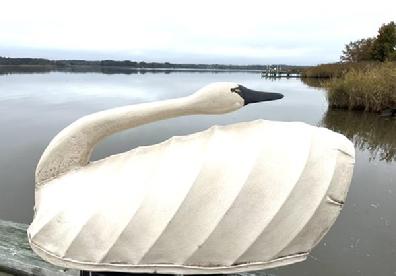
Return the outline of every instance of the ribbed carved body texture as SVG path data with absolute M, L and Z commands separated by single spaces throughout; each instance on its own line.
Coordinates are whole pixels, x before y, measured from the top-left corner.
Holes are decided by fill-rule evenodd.
M 333 224 L 343 205 L 352 175 L 354 160 L 354 149 L 352 143 L 343 136 L 326 129 L 314 127 L 303 123 L 285 123 L 258 120 L 253 122 L 213 127 L 205 131 L 186 136 L 176 137 L 156 145 L 138 148 L 91 163 L 84 167 L 67 173 L 38 188 L 36 192 L 36 212 L 34 220 L 28 231 L 32 247 L 41 257 L 55 264 L 85 270 L 175 273 L 224 273 L 268 268 L 304 260 L 307 254 L 319 241 Z

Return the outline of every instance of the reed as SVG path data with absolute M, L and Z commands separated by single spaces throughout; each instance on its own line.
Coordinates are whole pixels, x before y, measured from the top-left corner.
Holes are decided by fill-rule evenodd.
M 302 72 L 301 75 L 302 78 L 338 78 L 344 76 L 348 72 L 355 69 L 369 68 L 375 66 L 381 63 L 375 62 L 346 62 L 344 63 L 336 63 L 322 64 L 315 66 L 305 68 Z
M 379 112 L 389 108 L 396 108 L 396 63 L 383 63 L 371 66 L 352 68 L 342 76 L 338 78 L 334 78 L 326 83 L 328 102 L 330 107 L 337 108 L 341 108 L 353 110 L 361 110 L 375 112 Z

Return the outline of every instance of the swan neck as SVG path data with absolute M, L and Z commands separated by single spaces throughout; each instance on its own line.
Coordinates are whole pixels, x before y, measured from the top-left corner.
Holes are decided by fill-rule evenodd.
M 72 170 L 80 168 L 88 164 L 90 159 L 91 154 L 95 146 L 99 141 L 108 136 L 117 132 L 152 122 L 179 116 L 197 114 L 193 107 L 193 100 L 190 96 L 181 98 L 149 103 L 145 103 L 115 108 L 91 114 L 79 119 L 61 131 L 50 143 L 44 152 L 38 164 L 36 171 L 36 187 Z

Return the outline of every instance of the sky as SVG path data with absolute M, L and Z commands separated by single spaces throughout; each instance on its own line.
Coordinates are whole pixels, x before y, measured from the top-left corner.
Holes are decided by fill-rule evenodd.
M 106 59 L 183 63 L 258 64 L 276 64 L 310 65 L 338 61 L 345 44 L 357 39 L 375 36 L 380 25 L 396 19 L 396 0 L 359 1 L 335 0 L 330 1 L 294 0 L 271 1 L 247 0 L 240 1 L 204 0 L 195 1 L 181 0 L 127 0 L 102 1 L 98 0 L 0 0 L 0 56 L 19 57 L 37 57 L 53 59 L 86 59 L 91 60 Z

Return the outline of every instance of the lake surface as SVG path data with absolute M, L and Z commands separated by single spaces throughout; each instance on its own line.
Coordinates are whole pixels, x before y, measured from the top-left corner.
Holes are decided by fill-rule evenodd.
M 52 72 L 48 73 L 0 75 L 0 124 L 1 128 L 0 159 L 0 219 L 29 223 L 32 219 L 34 199 L 34 171 L 41 154 L 51 139 L 63 128 L 81 116 L 100 110 L 123 105 L 167 99 L 187 95 L 210 82 L 221 81 L 233 81 L 254 89 L 282 93 L 286 96 L 282 100 L 246 106 L 237 112 L 222 115 L 188 116 L 153 123 L 113 135 L 99 144 L 94 151 L 93 159 L 98 159 L 139 146 L 157 143 L 175 135 L 183 135 L 203 130 L 215 124 L 226 124 L 262 118 L 283 121 L 302 121 L 313 125 L 324 126 L 345 134 L 354 141 L 356 150 L 356 164 L 353 179 L 344 208 L 332 229 L 313 251 L 306 262 L 253 274 L 278 276 L 321 275 L 327 276 L 344 275 L 396 275 L 396 120 L 382 118 L 376 115 L 342 111 L 327 111 L 325 90 L 308 86 L 297 79 L 262 79 L 257 73 L 165 73 L 121 74 L 81 73 Z

